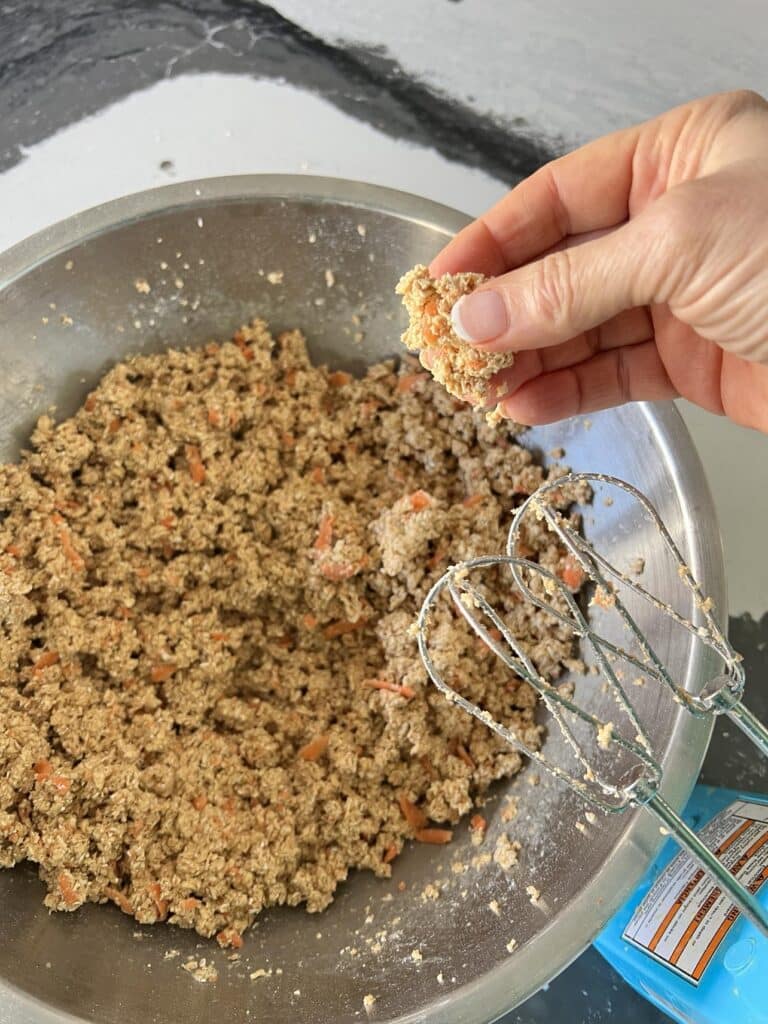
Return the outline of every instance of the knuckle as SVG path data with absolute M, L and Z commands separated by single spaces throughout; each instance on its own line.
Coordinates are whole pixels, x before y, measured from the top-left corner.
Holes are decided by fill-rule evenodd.
M 561 324 L 573 309 L 575 292 L 572 264 L 568 249 L 547 254 L 539 263 L 532 284 L 532 293 L 538 318 L 548 325 L 555 327 Z
M 699 232 L 703 213 L 701 199 L 696 188 L 689 185 L 684 185 L 672 190 L 657 203 L 653 212 L 653 219 L 657 222 L 651 226 L 661 241 L 665 242 L 667 250 L 671 247 L 677 251 L 690 245 Z
M 768 109 L 768 103 L 764 97 L 756 91 L 749 89 L 738 89 L 725 93 L 723 97 L 732 115 L 738 114 L 747 111 Z

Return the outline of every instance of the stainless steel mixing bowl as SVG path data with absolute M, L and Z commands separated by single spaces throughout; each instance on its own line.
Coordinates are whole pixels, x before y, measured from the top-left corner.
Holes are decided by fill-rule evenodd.
M 302 909 L 270 911 L 249 931 L 242 961 L 232 962 L 213 944 L 166 926 L 141 928 L 112 906 L 86 907 L 73 914 L 48 915 L 33 867 L 0 872 L 0 1021 L 18 1024 L 80 1020 L 112 1024 L 262 1022 L 273 1024 L 340 1024 L 364 1017 L 363 995 L 375 994 L 374 1020 L 385 1021 L 489 1022 L 550 980 L 584 948 L 631 889 L 661 842 L 657 827 L 643 813 L 607 818 L 585 838 L 572 825 L 583 809 L 576 797 L 543 778 L 538 786 L 512 783 L 521 807 L 514 828 L 523 845 L 519 866 L 507 877 L 492 865 L 454 875 L 451 865 L 474 853 L 463 830 L 451 847 L 409 849 L 396 863 L 395 880 L 407 882 L 406 891 L 363 874 L 351 877 L 328 912 L 311 918 Z M 356 183 L 307 177 L 251 176 L 176 185 L 109 203 L 42 232 L 0 257 L 0 457 L 14 459 L 37 415 L 54 403 L 60 415 L 70 414 L 106 368 L 129 352 L 190 344 L 225 335 L 254 313 L 265 315 L 277 328 L 303 326 L 315 358 L 352 370 L 399 351 L 400 309 L 392 289 L 400 271 L 428 258 L 466 221 L 464 215 L 415 197 Z M 525 442 L 544 454 L 561 445 L 573 469 L 611 472 L 638 485 L 656 503 L 699 578 L 721 608 L 724 604 L 723 570 L 715 516 L 698 458 L 673 406 L 634 405 L 526 434 Z M 667 799 L 680 806 L 692 788 L 708 739 L 709 726 L 693 720 L 649 685 L 634 696 L 665 763 Z M 615 556 L 645 553 L 649 529 L 617 506 L 597 509 L 586 524 L 589 536 L 608 538 Z M 700 687 L 707 666 L 689 638 L 654 635 L 658 651 L 692 690 Z M 649 553 L 644 582 L 664 596 L 675 590 L 676 571 Z M 212 959 L 221 972 L 217 984 L 199 984 L 179 967 L 192 954 Z M 420 900 L 421 888 L 439 872 L 453 878 L 452 890 L 435 902 Z M 532 907 L 524 891 L 531 881 L 544 893 L 552 913 Z M 491 806 L 488 850 L 503 824 Z M 248 973 L 268 965 L 283 972 L 252 981 Z M 376 954 L 367 942 L 382 929 L 388 938 Z M 606 698 L 596 686 L 591 701 L 598 714 Z M 557 757 L 558 738 L 547 739 L 548 753 Z M 147 279 L 151 292 L 136 291 L 136 279 Z M 492 898 L 500 903 L 500 917 L 487 910 Z M 505 947 L 511 937 L 520 945 L 511 957 Z M 328 288 L 324 270 L 331 269 L 337 283 Z M 269 283 L 273 271 L 283 272 L 282 284 Z

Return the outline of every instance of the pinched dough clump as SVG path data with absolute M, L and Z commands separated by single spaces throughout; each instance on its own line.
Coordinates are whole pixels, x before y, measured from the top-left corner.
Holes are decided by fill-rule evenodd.
M 476 405 L 494 404 L 491 386 L 492 378 L 500 371 L 512 365 L 514 358 L 513 353 L 495 353 L 482 351 L 459 338 L 452 327 L 451 312 L 458 299 L 471 292 L 488 278 L 476 273 L 447 274 L 437 279 L 430 278 L 427 266 L 417 265 L 400 279 L 395 291 L 403 297 L 403 303 L 409 315 L 409 326 L 402 336 L 403 343 L 411 350 L 418 353 L 423 363 L 425 353 L 429 353 L 429 368 L 434 376 L 452 395 Z
M 457 411 L 447 393 L 411 366 L 375 365 L 362 380 L 311 365 L 299 331 L 274 338 L 258 320 L 226 343 L 132 358 L 112 369 L 73 417 L 58 424 L 43 415 L 19 464 L 0 466 L 0 865 L 32 860 L 48 887 L 47 906 L 70 911 L 83 903 L 111 901 L 142 922 L 169 921 L 234 946 L 262 908 L 280 903 L 322 910 L 352 867 L 386 876 L 409 836 L 435 842 L 446 834 L 425 823 L 454 823 L 495 780 L 517 773 L 521 757 L 429 686 L 410 627 L 429 587 L 451 561 L 503 548 L 513 504 L 546 478 L 530 454 L 468 407 Z M 532 688 L 513 679 L 448 611 L 436 617 L 436 659 L 445 673 L 465 680 L 466 692 L 537 748 L 541 737 Z M 572 655 L 569 631 L 511 598 L 505 585 L 498 599 L 550 668 Z M 556 570 L 564 560 L 545 528 L 534 522 L 524 542 L 542 563 Z

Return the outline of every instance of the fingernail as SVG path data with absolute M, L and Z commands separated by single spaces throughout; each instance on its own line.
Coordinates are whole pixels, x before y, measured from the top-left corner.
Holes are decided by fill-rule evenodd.
M 462 297 L 453 307 L 451 315 L 454 331 L 462 340 L 472 343 L 477 343 L 491 340 L 504 333 L 508 327 L 508 318 L 505 302 L 498 292 L 491 290 L 481 290 Z

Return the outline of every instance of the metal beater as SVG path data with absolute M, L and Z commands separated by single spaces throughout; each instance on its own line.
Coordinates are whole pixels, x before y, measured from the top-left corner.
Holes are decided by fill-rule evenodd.
M 666 687 L 673 699 L 696 717 L 726 714 L 768 757 L 768 730 L 741 702 L 745 679 L 741 659 L 728 642 L 713 615 L 711 602 L 705 597 L 665 525 L 647 498 L 629 483 L 601 474 L 571 474 L 546 483 L 530 496 L 517 511 L 508 535 L 507 554 L 474 558 L 450 567 L 428 592 L 417 622 L 420 654 L 430 678 L 446 698 L 493 730 L 496 734 L 604 812 L 620 812 L 632 807 L 646 807 L 661 824 L 711 875 L 744 914 L 768 936 L 768 915 L 755 896 L 738 882 L 661 796 L 662 769 L 625 687 L 622 663 Z M 571 770 L 528 747 L 515 732 L 462 695 L 446 681 L 430 653 L 429 630 L 444 591 L 476 635 L 517 676 L 533 687 L 559 728 L 575 763 Z M 569 485 L 612 487 L 635 500 L 655 527 L 668 554 L 675 560 L 681 585 L 693 596 L 699 622 L 692 622 L 618 568 L 584 539 L 576 524 L 554 507 L 553 500 Z M 472 578 L 477 573 L 507 566 L 513 585 L 523 597 L 567 627 L 586 648 L 585 655 L 593 659 L 593 669 L 616 703 L 614 721 L 600 719 L 576 703 L 569 689 L 542 676 L 519 639 Z M 621 587 L 625 587 L 658 613 L 688 631 L 717 655 L 723 669 L 695 696 L 676 683 L 621 598 Z M 543 522 L 568 550 L 592 590 L 591 603 L 606 615 L 617 615 L 633 648 L 618 645 L 596 631 L 566 583 L 551 571 L 516 554 L 524 528 L 533 521 Z

